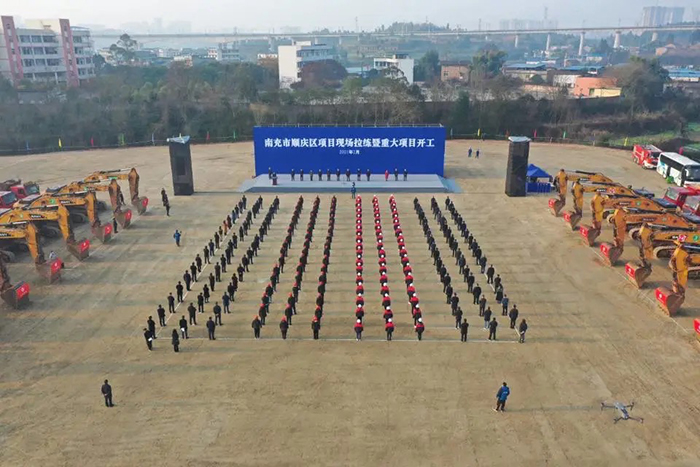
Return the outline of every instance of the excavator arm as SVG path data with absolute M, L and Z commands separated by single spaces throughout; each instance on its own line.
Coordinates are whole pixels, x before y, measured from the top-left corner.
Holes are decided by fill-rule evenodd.
M 568 185 L 568 182 L 602 182 L 613 183 L 613 180 L 600 173 L 579 171 L 568 171 L 562 168 L 554 178 L 556 188 L 558 192 L 558 198 L 553 198 L 549 200 L 549 206 L 553 214 L 557 216 L 565 204 Z
M 31 208 L 36 207 L 51 208 L 59 205 L 66 206 L 79 206 L 84 209 L 91 226 L 92 233 L 104 243 L 111 238 L 112 230 L 112 226 L 109 224 L 102 226 L 97 209 L 97 199 L 94 191 L 86 191 L 63 194 L 57 194 L 52 196 L 44 195 L 33 202 L 28 206 Z
M 84 179 L 83 182 L 91 183 L 100 182 L 106 180 L 110 180 L 109 190 L 113 208 L 120 205 L 120 189 L 116 194 L 118 203 L 112 198 L 112 192 L 115 188 L 112 187 L 113 182 L 118 187 L 115 180 L 127 180 L 129 184 L 131 203 L 141 215 L 145 212 L 148 204 L 148 198 L 139 196 L 139 190 L 140 176 L 134 167 L 127 169 L 119 169 L 95 172 Z
M 89 256 L 89 249 L 90 245 L 89 240 L 84 239 L 79 242 L 76 241 L 70 222 L 70 216 L 68 211 L 63 205 L 60 204 L 52 208 L 18 209 L 9 210 L 0 215 L 0 224 L 21 224 L 29 222 L 44 221 L 56 221 L 58 225 L 69 251 L 79 260 L 83 260 Z
M 40 244 L 38 232 L 35 226 L 32 222 L 26 222 L 10 226 L 5 225 L 0 226 L 0 240 L 21 241 L 25 243 L 34 261 L 37 272 L 51 283 L 60 278 L 60 273 L 62 266 L 62 261 L 58 258 L 52 258 L 47 262 Z
M 673 273 L 673 279 L 672 286 L 670 290 L 664 287 L 657 288 L 655 292 L 655 296 L 660 307 L 670 316 L 674 316 L 677 312 L 684 302 L 688 279 L 691 274 L 697 274 L 700 270 L 700 247 L 696 245 L 691 245 L 678 242 L 675 250 L 669 261 L 669 266 Z

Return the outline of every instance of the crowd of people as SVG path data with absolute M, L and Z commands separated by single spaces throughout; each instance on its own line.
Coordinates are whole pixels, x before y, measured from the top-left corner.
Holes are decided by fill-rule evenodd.
M 213 300 L 212 313 L 206 322 L 209 340 L 215 340 L 215 327 L 223 325 L 222 315 L 229 313 L 239 285 L 255 260 L 279 207 L 279 198 L 275 198 L 246 251 L 241 256 L 238 267 L 233 272 L 220 301 L 212 298 L 231 264 L 239 243 L 244 242 L 264 200 L 259 196 L 248 212 L 244 195 L 204 247 L 201 255 L 197 254 L 175 287 L 176 295 L 170 293 L 167 298 L 169 313 L 174 315 L 177 307 L 197 282 L 204 282 L 201 291 L 187 308 L 189 320 L 183 315 L 179 322 L 179 330 L 173 330 L 171 339 L 174 351 L 179 352 L 180 339 L 189 339 L 188 328 L 197 325 L 197 315 L 205 313 L 205 306 Z M 436 199 L 431 198 L 431 210 L 469 292 L 473 297 L 472 303 L 477 306 L 490 340 L 496 340 L 498 323 L 485 292 L 475 278 L 476 269 L 487 277 L 485 286 L 492 286 L 495 301 L 503 315 L 509 319 L 511 329 L 517 329 L 521 344 L 525 339 L 528 324 L 523 318 L 517 326 L 520 311 L 504 292 L 503 280 L 488 261 L 477 240 L 469 230 L 464 219 L 448 196 L 444 203 L 449 216 L 444 215 Z M 449 307 L 462 341 L 467 342 L 469 326 L 459 296 L 418 199 L 414 197 L 414 206 Z M 301 195 L 297 202 L 276 262 L 261 297 L 259 308 L 251 324 L 255 338 L 259 339 L 270 312 L 270 306 L 280 280 L 304 203 Z M 417 339 L 422 340 L 425 326 L 395 198 L 392 194 L 389 198 L 392 224 Z M 386 338 L 390 342 L 396 328 L 389 285 L 381 212 L 378 199 L 376 195 L 372 199 L 372 219 L 376 242 L 380 290 Z M 354 199 L 355 222 L 355 257 L 356 305 L 353 326 L 356 340 L 360 341 L 364 330 L 365 304 L 363 214 L 362 198 L 358 196 Z M 317 196 L 313 203 L 293 284 L 279 325 L 282 337 L 286 339 L 293 318 L 297 313 L 297 307 L 321 199 Z M 334 232 L 337 198 L 332 197 L 314 312 L 311 322 L 313 339 L 319 339 L 324 308 L 328 269 Z M 155 320 L 150 315 L 143 331 L 147 345 L 150 351 L 157 336 Z M 471 252 L 474 263 L 473 270 L 460 247 L 460 236 Z M 166 327 L 166 309 L 161 305 L 156 309 L 160 327 Z M 206 277 L 202 271 L 208 265 L 213 265 L 213 271 Z M 457 236 L 453 233 L 449 220 L 450 216 L 457 228 Z M 233 230 L 235 224 L 239 224 L 237 232 Z
M 214 233 L 211 239 L 203 248 L 203 255 L 197 254 L 190 265 L 185 271 L 181 280 L 175 286 L 176 296 L 171 292 L 167 297 L 169 313 L 175 315 L 177 306 L 184 302 L 185 294 L 192 290 L 193 285 L 201 280 L 204 284 L 197 298 L 197 307 L 191 301 L 187 308 L 189 320 L 183 314 L 179 322 L 179 329 L 173 329 L 171 340 L 174 352 L 179 352 L 180 340 L 189 338 L 189 326 L 197 326 L 197 313 L 205 313 L 204 304 L 210 303 L 211 297 L 233 259 L 239 243 L 244 241 L 263 204 L 263 200 L 260 196 L 247 212 L 247 200 L 244 195 Z M 221 306 L 216 299 L 212 308 L 213 314 L 206 323 L 209 340 L 215 340 L 215 328 L 222 325 L 222 313 L 230 313 L 230 304 L 234 301 L 239 282 L 243 282 L 243 277 L 256 257 L 265 237 L 268 233 L 270 224 L 279 208 L 279 200 L 276 196 L 249 247 L 241 258 L 239 266 L 232 274 L 229 282 L 221 297 Z M 152 350 L 154 341 L 157 337 L 156 326 L 150 315 L 143 331 L 148 349 Z M 160 327 L 166 327 L 166 311 L 160 304 L 157 309 Z M 206 266 L 213 264 L 214 271 L 205 278 L 202 271 Z M 232 227 L 242 218 L 237 235 Z M 216 255 L 222 247 L 224 251 L 218 259 Z M 231 237 L 226 244 L 225 239 L 231 232 Z
M 460 243 L 453 233 L 435 198 L 431 198 L 431 209 L 455 261 L 455 265 L 459 267 L 459 273 L 463 275 L 468 292 L 472 293 L 473 299 L 472 303 L 478 306 L 480 316 L 484 322 L 484 329 L 489 331 L 488 340 L 496 340 L 498 322 L 479 283 L 475 283 L 474 274 L 467 263 L 467 257 L 461 252 Z M 487 284 L 493 287 L 495 301 L 501 308 L 503 316 L 507 316 L 510 320 L 510 328 L 515 329 L 519 311 L 515 304 L 508 310 L 509 300 L 504 291 L 503 281 L 498 274 L 494 278 L 495 270 L 492 264 L 487 268 L 487 258 L 452 201 L 448 197 L 445 201 L 445 205 L 458 229 L 459 233 L 470 249 L 476 266 L 487 279 Z M 419 218 L 437 272 L 443 285 L 443 291 L 446 297 L 446 303 L 450 305 L 452 315 L 455 319 L 455 328 L 459 330 L 462 342 L 467 342 L 469 324 L 460 306 L 460 298 L 454 289 L 451 277 L 443 260 L 430 228 L 424 212 L 417 198 L 414 198 L 414 207 Z M 519 341 L 524 344 L 528 323 L 523 319 L 518 327 Z
M 391 341 L 395 329 L 394 316 L 391 307 L 391 300 L 389 284 L 387 273 L 387 264 L 380 210 L 378 198 L 374 196 L 372 200 L 373 210 L 373 224 L 375 232 L 378 261 L 380 290 L 387 341 Z M 364 292 L 364 261 L 363 220 L 362 199 L 359 195 L 355 200 L 355 246 L 356 262 L 355 266 L 356 282 L 356 304 L 354 329 L 357 341 L 361 341 L 364 328 L 365 305 Z M 414 330 L 417 335 L 418 340 L 421 340 L 425 327 L 423 321 L 418 298 L 413 282 L 412 271 L 406 248 L 395 199 L 392 194 L 389 200 L 392 216 L 392 224 L 397 243 L 400 259 L 402 264 L 407 293 L 414 321 Z

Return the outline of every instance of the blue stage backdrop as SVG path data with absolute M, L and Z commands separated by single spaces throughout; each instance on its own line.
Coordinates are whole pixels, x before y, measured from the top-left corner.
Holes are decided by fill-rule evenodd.
M 269 166 L 277 173 L 290 173 L 293 168 L 297 174 L 302 168 L 306 174 L 311 170 L 317 172 L 319 168 L 325 173 L 328 168 L 333 174 L 339 168 L 343 174 L 349 168 L 354 176 L 359 167 L 364 175 L 367 169 L 378 175 L 388 170 L 393 174 L 395 167 L 402 173 L 405 167 L 412 174 L 436 174 L 443 177 L 446 133 L 444 127 L 254 127 L 255 175 L 267 174 Z

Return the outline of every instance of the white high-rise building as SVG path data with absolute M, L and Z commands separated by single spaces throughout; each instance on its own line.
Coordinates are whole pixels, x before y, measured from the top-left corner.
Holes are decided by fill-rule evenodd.
M 17 28 L 12 16 L 0 16 L 0 72 L 16 86 L 23 79 L 38 81 L 52 81 L 58 83 L 66 83 L 71 86 L 78 86 L 81 81 L 95 76 L 93 58 L 94 52 L 89 29 L 70 26 L 69 19 L 41 20 L 28 20 L 25 27 Z
M 317 61 L 330 60 L 334 58 L 332 47 L 324 44 L 313 44 L 309 41 L 297 41 L 290 45 L 282 45 L 278 47 L 278 62 L 279 82 L 280 88 L 290 88 L 292 84 L 301 81 L 301 70 L 304 65 L 308 63 Z
M 374 58 L 374 68 L 381 71 L 386 70 L 395 70 L 395 76 L 391 76 L 395 78 L 405 77 L 409 85 L 414 83 L 414 76 L 413 72 L 414 68 L 414 59 L 409 58 L 407 54 L 395 54 L 387 58 Z
M 239 62 L 243 59 L 241 59 L 240 51 L 236 48 L 230 43 L 220 43 L 217 47 L 213 47 L 208 49 L 208 53 L 207 57 L 221 62 Z

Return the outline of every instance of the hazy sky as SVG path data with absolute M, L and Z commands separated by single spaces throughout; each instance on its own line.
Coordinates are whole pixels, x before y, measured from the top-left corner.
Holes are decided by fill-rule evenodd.
M 393 21 L 423 21 L 427 18 L 438 25 L 448 23 L 476 30 L 479 17 L 483 20 L 483 27 L 497 28 L 500 19 L 543 19 L 545 5 L 549 5 L 549 18 L 558 20 L 560 26 L 580 26 L 585 19 L 586 26 L 601 25 L 633 25 L 639 23 L 643 6 L 650 5 L 695 7 L 700 9 L 700 0 L 547 0 L 543 1 L 503 0 L 285 0 L 208 0 L 203 1 L 175 0 L 1 0 L 0 14 L 19 16 L 24 19 L 64 17 L 70 19 L 72 24 L 98 24 L 114 27 L 130 22 L 150 22 L 155 18 L 161 18 L 165 24 L 175 21 L 190 21 L 194 31 L 246 29 L 264 31 L 287 26 L 297 26 L 303 30 L 324 27 L 354 30 L 356 16 L 361 30 L 370 30 Z

